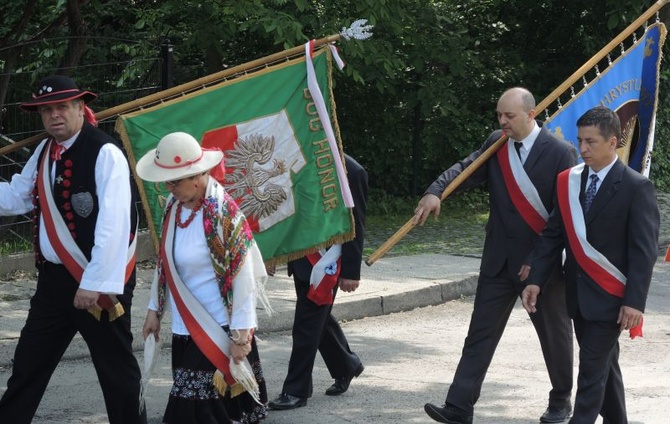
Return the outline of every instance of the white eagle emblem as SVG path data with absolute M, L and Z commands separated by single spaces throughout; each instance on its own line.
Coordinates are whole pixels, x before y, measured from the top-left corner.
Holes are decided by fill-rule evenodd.
M 226 189 L 233 198 L 238 199 L 239 205 L 245 215 L 250 219 L 257 220 L 267 217 L 276 211 L 288 197 L 286 190 L 280 184 L 275 184 L 270 181 L 288 171 L 283 159 L 272 159 L 275 147 L 275 137 L 258 133 L 254 133 L 235 140 L 234 149 L 226 151 L 225 165 L 226 169 L 225 185 Z M 262 166 L 271 163 L 269 167 Z

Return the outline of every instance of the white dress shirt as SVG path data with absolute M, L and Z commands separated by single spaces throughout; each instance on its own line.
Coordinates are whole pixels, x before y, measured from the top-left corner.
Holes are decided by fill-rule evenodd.
M 520 157 L 522 164 L 525 163 L 530 151 L 532 148 L 536 139 L 539 134 L 541 129 L 534 120 L 533 123 L 534 126 L 528 136 L 521 140 L 513 140 L 514 142 L 518 142 L 523 143 L 519 150 Z
M 235 306 L 230 322 L 211 261 L 210 252 L 203 229 L 203 215 L 201 207 L 195 217 L 186 228 L 176 228 L 175 232 L 173 252 L 174 261 L 178 274 L 186 286 L 200 303 L 217 322 L 220 326 L 229 325 L 231 329 L 245 329 L 257 327 L 254 297 L 250 295 L 245 304 Z M 171 329 L 173 334 L 186 335 L 190 334 L 179 312 L 172 296 L 168 294 L 170 301 L 172 318 Z M 237 284 L 254 284 L 250 261 L 245 261 L 233 282 L 233 287 Z M 182 208 L 180 219 L 182 223 L 187 221 L 191 213 L 191 209 Z M 148 308 L 152 310 L 157 310 L 158 306 L 152 296 Z
M 130 206 L 131 200 L 130 177 L 128 163 L 120 149 L 112 143 L 107 143 L 101 149 L 96 160 L 95 175 L 99 211 L 94 232 L 94 245 L 91 252 L 91 259 L 83 274 L 79 287 L 96 292 L 119 294 L 123 293 L 130 232 Z M 41 142 L 20 173 L 14 175 L 10 182 L 0 182 L 0 216 L 10 216 L 28 213 L 33 209 L 33 189 L 35 184 L 40 153 L 47 143 L 46 139 Z M 40 249 L 46 261 L 58 264 L 63 264 L 49 240 L 44 223 L 41 217 L 39 232 Z M 68 148 L 73 144 L 78 134 L 61 144 Z

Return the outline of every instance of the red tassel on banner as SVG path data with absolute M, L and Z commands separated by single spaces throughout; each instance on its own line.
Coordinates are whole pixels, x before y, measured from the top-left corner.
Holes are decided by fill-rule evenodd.
M 85 120 L 91 124 L 92 125 L 97 127 L 98 123 L 94 113 L 88 106 L 84 106 L 84 114 Z

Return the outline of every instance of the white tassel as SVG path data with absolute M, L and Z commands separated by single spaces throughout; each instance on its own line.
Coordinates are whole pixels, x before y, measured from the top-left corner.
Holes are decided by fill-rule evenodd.
M 229 366 L 232 377 L 236 380 L 237 383 L 241 384 L 244 388 L 260 406 L 264 404 L 260 401 L 260 390 L 251 369 L 247 366 L 247 361 L 242 361 L 238 364 L 231 358 Z
M 256 279 L 256 299 L 260 304 L 263 310 L 266 312 L 267 316 L 272 316 L 273 312 L 274 312 L 270 303 L 266 290 L 266 284 L 268 280 L 267 276 L 259 278 Z

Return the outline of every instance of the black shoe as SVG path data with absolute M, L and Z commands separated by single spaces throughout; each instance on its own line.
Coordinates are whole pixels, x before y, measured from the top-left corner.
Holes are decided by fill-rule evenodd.
M 463 412 L 455 408 L 445 405 L 440 407 L 430 403 L 425 403 L 424 408 L 425 412 L 434 420 L 438 422 L 450 424 L 472 424 L 473 420 L 473 416 L 464 414 Z
M 540 423 L 561 423 L 568 419 L 572 414 L 572 409 L 570 405 L 562 407 L 549 406 L 544 413 L 540 418 Z
M 345 393 L 348 389 L 351 382 L 354 377 L 357 377 L 363 372 L 364 368 L 362 362 L 355 370 L 353 374 L 347 377 L 336 378 L 334 384 L 328 388 L 325 392 L 326 395 L 333 396 L 339 395 Z
M 275 399 L 270 401 L 268 405 L 270 409 L 275 410 L 288 410 L 293 409 L 307 405 L 307 399 L 290 395 L 285 393 L 283 393 Z

